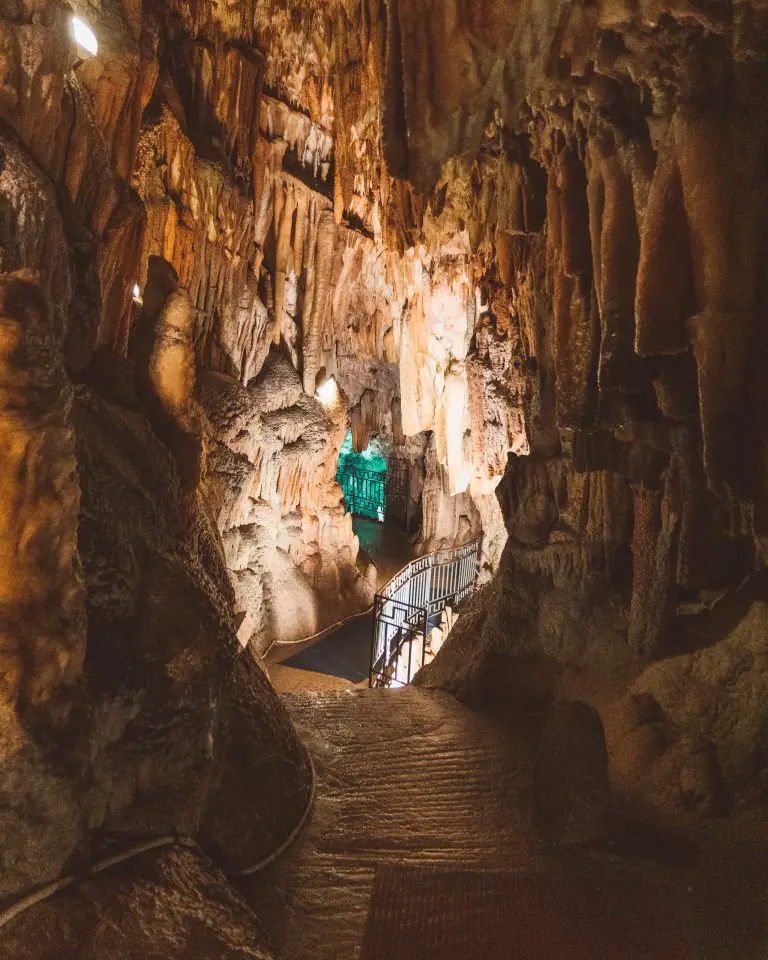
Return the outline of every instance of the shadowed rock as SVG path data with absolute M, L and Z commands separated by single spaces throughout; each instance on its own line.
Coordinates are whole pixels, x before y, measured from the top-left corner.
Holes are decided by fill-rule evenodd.
M 586 704 L 576 702 L 554 706 L 545 724 L 538 745 L 534 769 L 533 808 L 534 821 L 545 837 L 554 842 L 566 844 L 587 844 L 603 839 L 606 833 L 606 817 L 609 798 L 608 758 L 602 722 L 596 710 Z

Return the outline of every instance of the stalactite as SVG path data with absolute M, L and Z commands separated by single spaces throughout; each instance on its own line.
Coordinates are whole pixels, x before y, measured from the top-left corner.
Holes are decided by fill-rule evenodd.
M 600 351 L 599 386 L 602 391 L 636 389 L 638 371 L 634 353 L 634 320 L 635 280 L 639 255 L 639 241 L 632 183 L 622 166 L 614 145 L 592 142 L 590 147 L 601 170 L 603 185 L 603 199 L 600 229 L 600 282 L 597 293 L 602 333 Z
M 292 185 L 286 184 L 280 193 L 282 200 L 275 204 L 276 262 L 275 273 L 275 302 L 276 322 L 272 341 L 278 345 L 287 333 L 286 287 L 291 255 L 293 226 L 296 209 L 296 195 Z
M 314 260 L 313 298 L 310 306 L 308 301 L 304 321 L 304 373 L 303 378 L 305 391 L 310 395 L 314 394 L 316 377 L 318 369 L 318 360 L 330 287 L 330 276 L 337 230 L 332 211 L 326 209 L 318 213 L 317 236 Z
M 680 175 L 672 150 L 668 147 L 660 156 L 652 182 L 647 213 L 642 233 L 635 308 L 636 322 L 635 349 L 640 356 L 681 353 L 689 347 L 685 321 L 695 312 L 688 227 L 685 213 Z
M 557 406 L 559 421 L 564 425 L 578 425 L 588 416 L 594 404 L 593 366 L 596 349 L 596 324 L 589 291 L 592 266 L 587 229 L 587 185 L 584 169 L 573 150 L 564 149 L 550 167 L 548 194 L 548 277 L 551 285 L 555 327 L 555 359 L 558 385 Z

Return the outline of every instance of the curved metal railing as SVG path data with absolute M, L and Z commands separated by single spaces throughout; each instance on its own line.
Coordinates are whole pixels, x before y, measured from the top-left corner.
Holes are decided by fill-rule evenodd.
M 369 686 L 402 686 L 410 683 L 417 671 L 424 665 L 427 635 L 446 606 L 456 606 L 475 590 L 481 541 L 477 539 L 460 547 L 428 554 L 412 561 L 397 574 L 375 598 Z

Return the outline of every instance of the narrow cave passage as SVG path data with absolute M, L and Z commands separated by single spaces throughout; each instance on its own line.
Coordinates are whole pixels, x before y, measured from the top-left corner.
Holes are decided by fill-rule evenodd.
M 369 610 L 348 620 L 338 628 L 317 639 L 285 647 L 275 647 L 268 658 L 267 667 L 271 681 L 279 692 L 331 689 L 351 685 L 366 686 L 369 680 L 373 621 L 373 612 Z M 383 522 L 364 516 L 354 516 L 352 522 L 354 531 L 359 540 L 361 549 L 376 566 L 376 590 L 380 590 L 414 557 L 416 546 L 412 537 L 408 536 L 396 520 Z
M 0 893 L 0 960 L 700 960 L 766 960 L 768 937 L 768 215 L 768 5 L 765 0 L 549 3 L 527 0 L 8 0 L 0 3 Z
M 355 431 L 349 427 L 339 452 L 336 480 L 343 494 L 344 509 L 351 519 L 352 530 L 359 543 L 359 564 L 366 563 L 375 574 L 375 589 L 380 592 L 418 553 L 418 532 L 409 536 L 409 527 L 418 515 L 410 496 L 410 472 L 423 468 L 421 464 L 411 464 L 393 455 L 391 436 L 369 435 L 364 449 L 355 452 Z M 350 617 L 342 617 L 338 626 L 302 641 L 288 644 L 276 644 L 267 654 L 267 667 L 271 681 L 279 693 L 300 690 L 334 689 L 340 685 L 366 685 L 370 676 L 373 611 L 368 609 Z
M 379 450 L 374 437 L 360 454 L 353 451 L 353 432 L 349 428 L 340 452 L 336 479 L 342 487 L 346 509 L 355 516 L 368 518 L 383 523 L 387 515 L 387 490 L 389 473 L 387 459 Z

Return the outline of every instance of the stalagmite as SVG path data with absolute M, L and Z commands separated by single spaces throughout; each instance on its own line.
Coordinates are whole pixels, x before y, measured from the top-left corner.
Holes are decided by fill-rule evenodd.
M 676 600 L 675 574 L 680 526 L 680 511 L 679 470 L 677 461 L 673 460 L 667 473 L 663 491 L 659 492 L 637 487 L 633 488 L 634 528 L 632 540 L 633 558 L 633 589 L 628 636 L 628 641 L 645 657 L 655 657 L 662 648 L 662 630 L 668 621 Z

